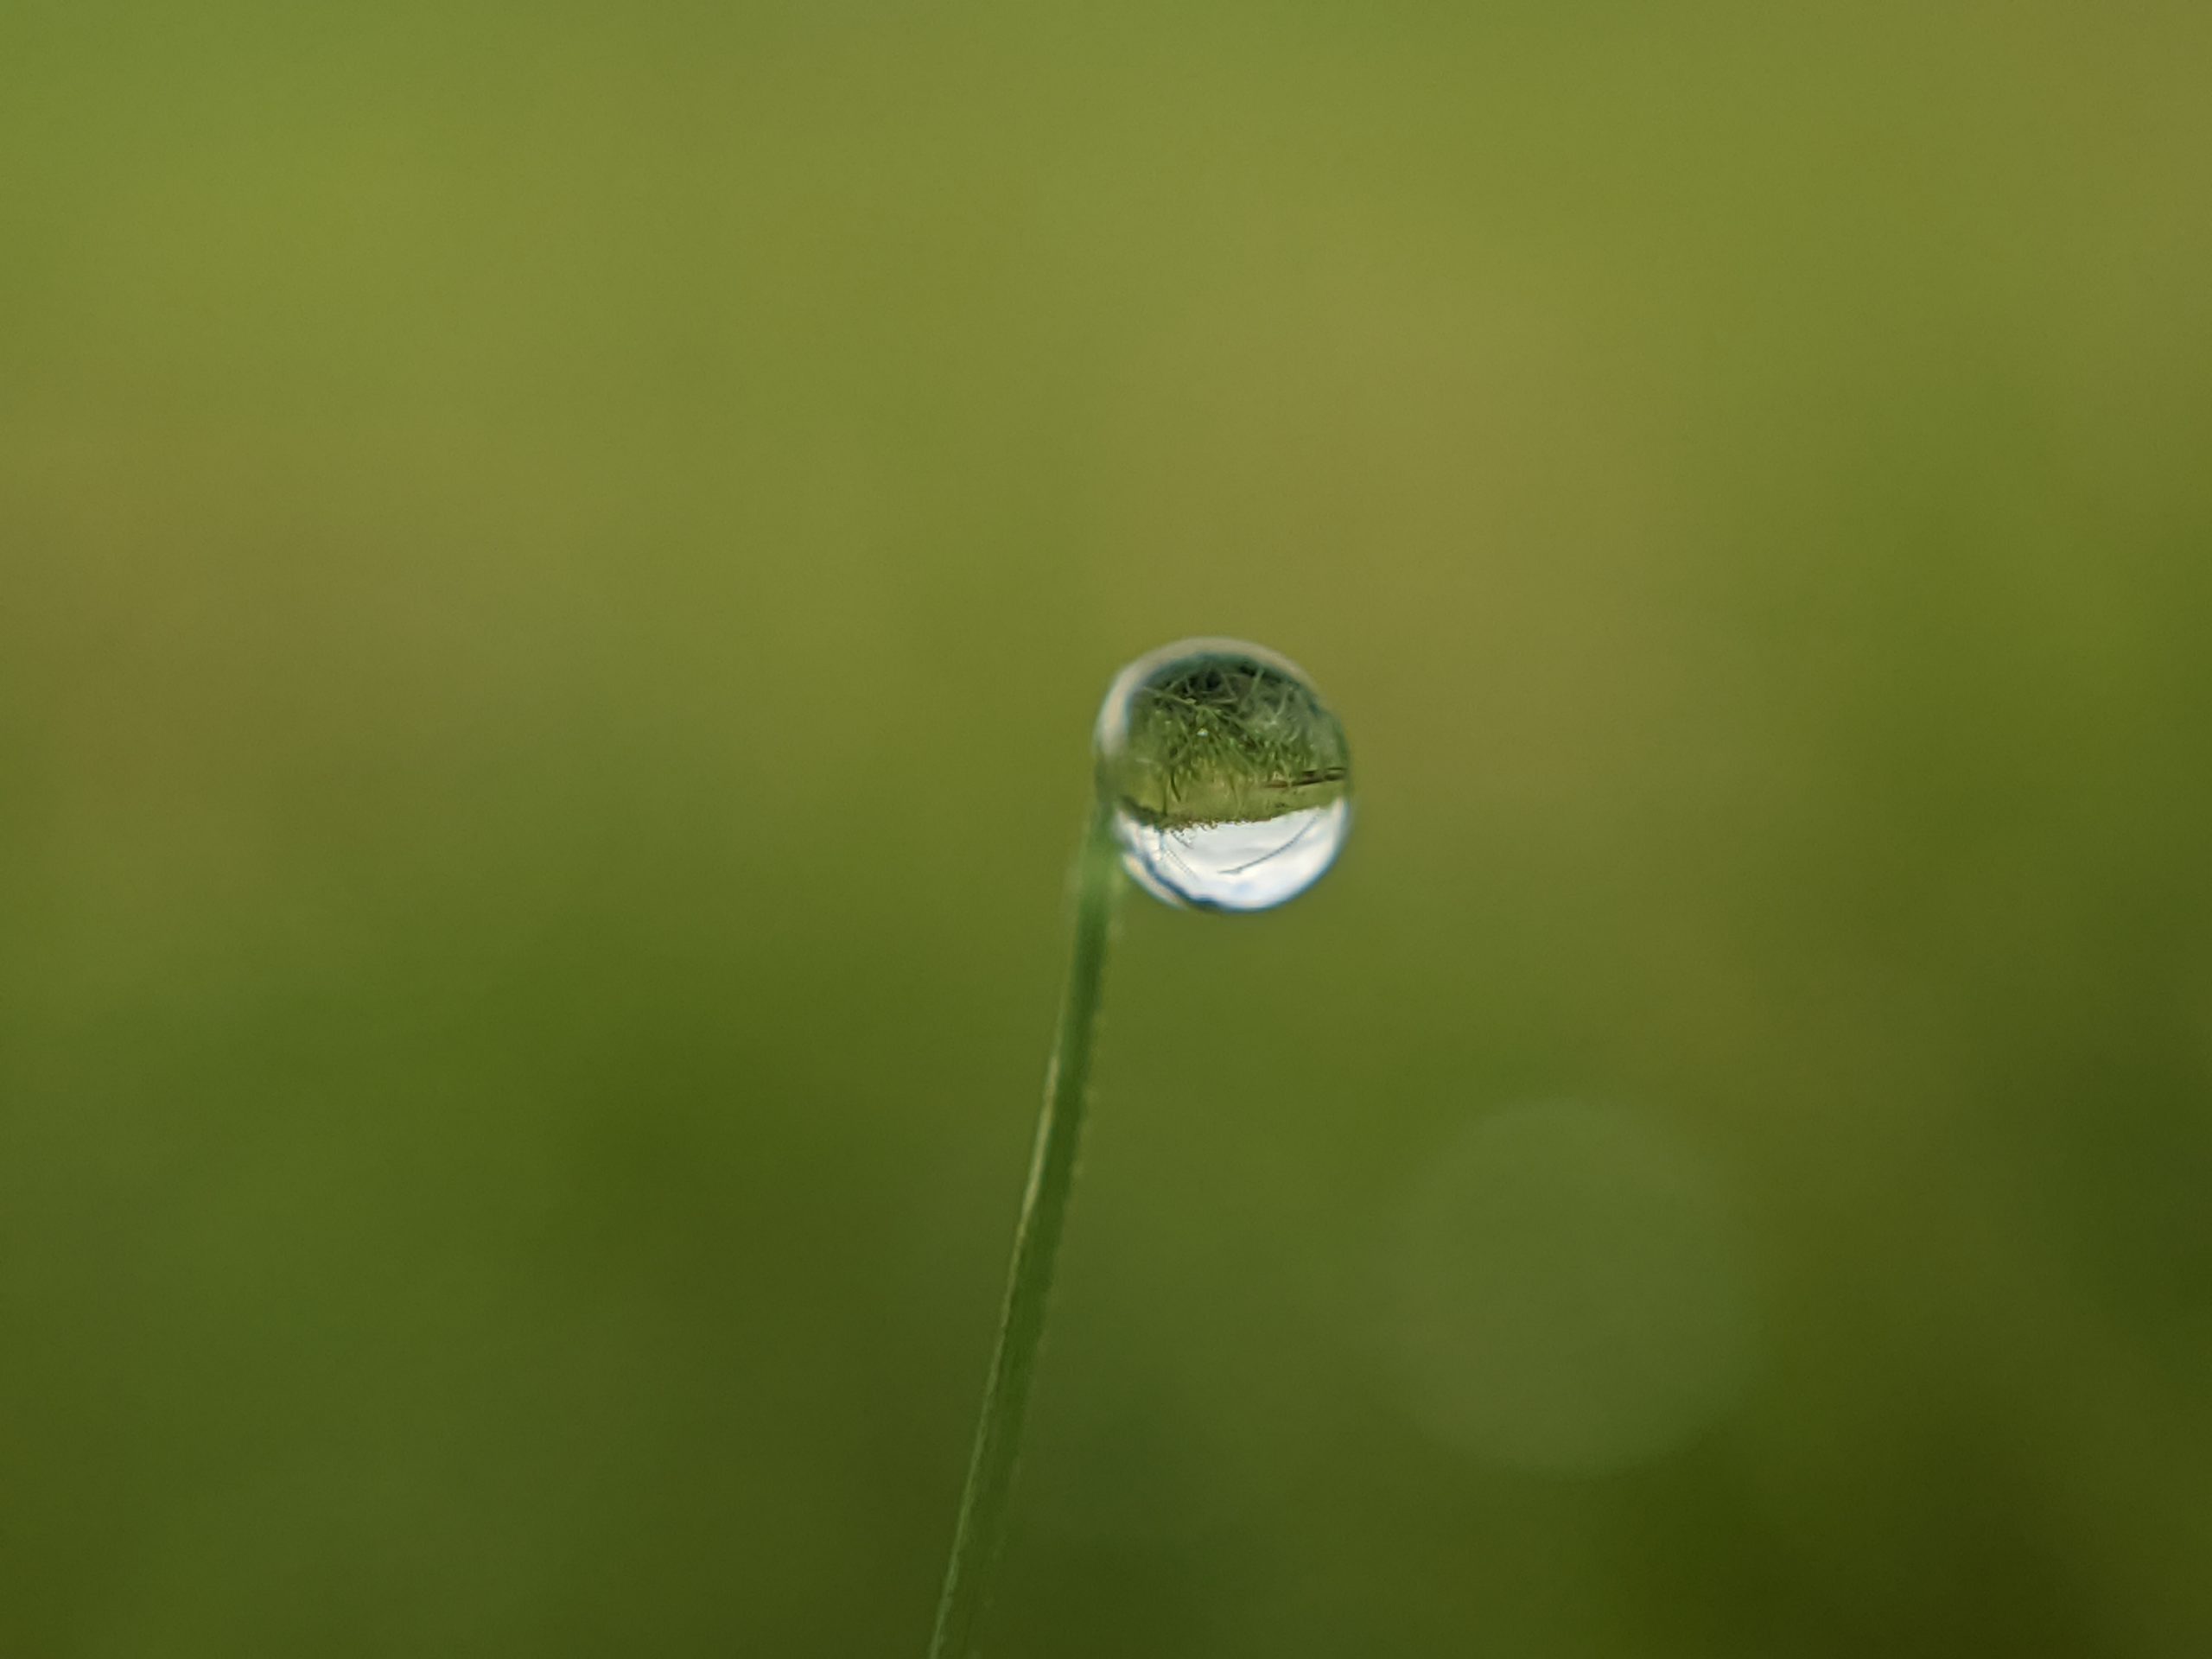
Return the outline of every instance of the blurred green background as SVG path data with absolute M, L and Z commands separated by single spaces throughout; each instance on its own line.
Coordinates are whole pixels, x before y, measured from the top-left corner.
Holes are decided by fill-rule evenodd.
M 990 1651 L 1067 1657 L 2202 1656 L 2212 1606 L 2212 7 L 2171 3 L 1276 5 L 75 5 L 17 0 L 0 14 L 0 1653 L 14 1656 L 919 1655 L 949 1536 L 1065 951 L 1063 873 L 1084 806 L 1088 720 L 1121 662 L 1178 635 L 1243 634 L 1304 661 L 1351 732 L 1362 817 L 1340 870 L 1287 910 L 1237 922 L 1133 907 L 1115 965 L 1099 1091 Z

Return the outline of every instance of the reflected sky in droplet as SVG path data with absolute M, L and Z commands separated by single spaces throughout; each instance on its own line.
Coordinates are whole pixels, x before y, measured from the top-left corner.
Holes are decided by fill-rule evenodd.
M 1129 874 L 1149 892 L 1164 900 L 1205 909 L 1244 912 L 1268 909 L 1302 893 L 1326 870 L 1343 845 L 1350 825 L 1350 803 L 1341 798 L 1326 805 L 1255 823 L 1230 823 L 1166 830 L 1145 823 L 1126 811 L 1117 813 L 1115 825 Z

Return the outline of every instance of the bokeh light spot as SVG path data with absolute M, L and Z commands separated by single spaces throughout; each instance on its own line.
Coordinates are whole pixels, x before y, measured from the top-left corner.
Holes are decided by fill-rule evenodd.
M 1479 1122 L 1424 1176 L 1412 1200 L 1393 1283 L 1391 1339 L 1411 1410 L 1426 1428 L 1460 1449 L 1507 1465 L 1560 1473 L 1600 1473 L 1635 1464 L 1681 1446 L 1735 1408 L 1754 1369 L 1757 1325 L 1746 1247 L 1718 1174 L 1700 1155 L 1648 1116 L 1581 1103 L 1518 1106 Z

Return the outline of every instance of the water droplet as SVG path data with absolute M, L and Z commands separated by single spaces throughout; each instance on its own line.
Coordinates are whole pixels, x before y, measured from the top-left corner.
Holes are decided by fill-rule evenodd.
M 1257 911 L 1278 905 L 1305 891 L 1330 867 L 1345 839 L 1351 821 L 1349 751 L 1342 728 L 1300 669 L 1271 652 L 1230 639 L 1196 639 L 1169 645 L 1135 661 L 1116 679 L 1100 711 L 1096 740 L 1099 787 L 1113 809 L 1113 824 L 1127 869 L 1141 886 L 1166 902 L 1224 912 Z

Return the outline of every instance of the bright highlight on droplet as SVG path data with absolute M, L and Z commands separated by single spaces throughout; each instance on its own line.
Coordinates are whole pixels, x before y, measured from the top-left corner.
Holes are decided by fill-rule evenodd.
M 1272 908 L 1305 891 L 1331 866 L 1344 842 L 1351 822 L 1349 749 L 1342 728 L 1300 669 L 1271 652 L 1232 639 L 1193 639 L 1165 647 L 1132 663 L 1113 683 L 1100 712 L 1096 735 L 1099 788 L 1113 809 L 1114 830 L 1131 877 L 1163 901 L 1226 912 Z

